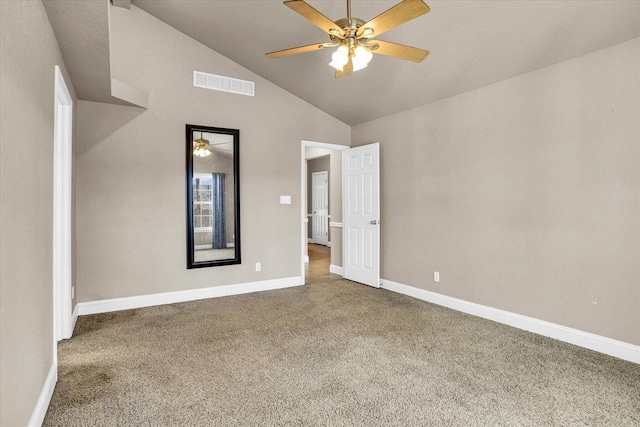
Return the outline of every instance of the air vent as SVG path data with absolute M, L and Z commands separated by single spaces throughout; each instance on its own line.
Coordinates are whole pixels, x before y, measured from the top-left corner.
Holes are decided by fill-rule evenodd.
M 250 96 L 255 96 L 254 90 L 255 86 L 255 82 L 248 81 L 222 76 L 195 71 L 194 72 L 194 86 L 197 87 L 233 93 Z

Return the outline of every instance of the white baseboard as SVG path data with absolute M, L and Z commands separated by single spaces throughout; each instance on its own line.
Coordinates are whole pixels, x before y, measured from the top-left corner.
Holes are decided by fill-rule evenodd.
M 342 276 L 343 276 L 343 267 L 331 264 L 330 267 L 330 273 L 336 274 Z
M 304 260 L 305 263 L 309 263 L 309 256 L 307 255 L 305 255 Z
M 49 406 L 51 399 L 57 380 L 57 367 L 55 361 L 51 366 L 51 367 L 41 391 L 32 414 L 28 423 L 28 427 L 40 427 L 42 424 Z
M 73 311 L 71 321 L 70 336 L 72 336 L 74 331 L 75 327 L 79 314 L 79 308 L 77 302 L 76 305 Z
M 307 241 L 309 243 L 314 243 L 314 239 L 312 238 L 308 238 Z
M 190 301 L 227 296 L 284 288 L 303 285 L 301 276 L 292 277 L 253 282 L 231 285 L 227 285 L 205 288 L 128 297 L 109 299 L 87 302 L 82 302 L 77 304 L 80 315 L 85 315 L 117 311 Z
M 406 295 L 425 301 L 483 318 L 569 343 L 636 363 L 640 363 L 640 346 L 635 345 L 560 325 L 502 310 L 470 302 L 395 282 L 381 278 L 382 288 Z
M 332 247 L 332 246 L 331 242 L 328 242 L 326 246 L 330 248 Z

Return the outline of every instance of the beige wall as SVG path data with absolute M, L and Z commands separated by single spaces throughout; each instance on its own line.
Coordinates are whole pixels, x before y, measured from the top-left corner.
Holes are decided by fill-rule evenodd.
M 41 1 L 12 1 L 2 0 L 0 4 L 0 93 L 0 139 L 1 143 L 0 172 L 0 344 L 0 426 L 24 426 L 29 420 L 53 362 L 52 252 L 54 80 L 54 66 L 59 65 L 65 70 L 58 47 Z M 75 100 L 73 88 L 65 75 L 68 86 Z
M 317 140 L 348 145 L 350 137 L 349 127 L 193 40 L 132 5 L 131 10 L 112 8 L 112 76 L 149 92 L 149 109 L 145 110 L 87 102 L 79 102 L 79 155 L 77 161 L 77 189 L 78 301 L 88 301 L 280 278 L 300 276 L 301 243 L 301 176 L 300 172 L 301 140 Z M 242 265 L 186 270 L 185 167 L 185 127 L 186 123 L 240 129 L 241 235 Z M 192 87 L 194 70 L 256 81 L 256 97 L 250 97 Z M 279 195 L 292 195 L 292 205 L 279 205 Z M 255 262 L 262 262 L 262 272 L 255 272 Z
M 635 344 L 640 342 L 640 38 L 616 46 L 406 112 L 353 127 L 352 146 L 378 141 L 381 145 L 382 240 L 382 278 Z M 433 283 L 433 271 L 440 271 L 441 283 Z

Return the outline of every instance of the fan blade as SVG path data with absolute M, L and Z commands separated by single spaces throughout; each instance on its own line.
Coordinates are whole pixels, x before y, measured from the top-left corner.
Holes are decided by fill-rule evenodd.
M 368 49 L 374 53 L 384 55 L 407 60 L 419 63 L 423 61 L 428 56 L 430 52 L 426 50 L 408 46 L 395 43 L 377 40 L 373 40 L 369 43 L 373 45 L 377 44 L 379 46 L 375 49 Z
M 363 35 L 365 29 L 370 28 L 374 32 L 368 38 L 377 36 L 393 28 L 430 11 L 429 6 L 422 0 L 405 0 L 390 9 L 384 12 L 358 28 L 356 35 L 358 37 Z
M 348 61 L 345 65 L 344 64 L 343 71 L 337 70 L 336 70 L 335 74 L 335 78 L 339 78 L 344 77 L 350 75 L 353 71 L 353 65 L 352 60 L 350 55 Z
M 315 43 L 315 44 L 303 46 L 272 52 L 266 54 L 267 57 L 272 58 L 278 58 L 309 52 L 322 49 L 324 48 L 323 43 Z
M 332 31 L 331 30 L 337 31 L 340 36 L 344 36 L 344 30 L 342 29 L 327 17 L 302 0 L 291 0 L 283 2 L 285 5 L 301 15 L 325 32 L 331 35 Z

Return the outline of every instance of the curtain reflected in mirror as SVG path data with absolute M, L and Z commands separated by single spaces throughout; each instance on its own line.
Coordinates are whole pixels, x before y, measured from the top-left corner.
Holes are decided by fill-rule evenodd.
M 234 129 L 215 128 L 203 126 L 187 125 L 187 268 L 234 264 L 240 263 L 239 218 L 239 159 L 238 155 L 239 131 Z

